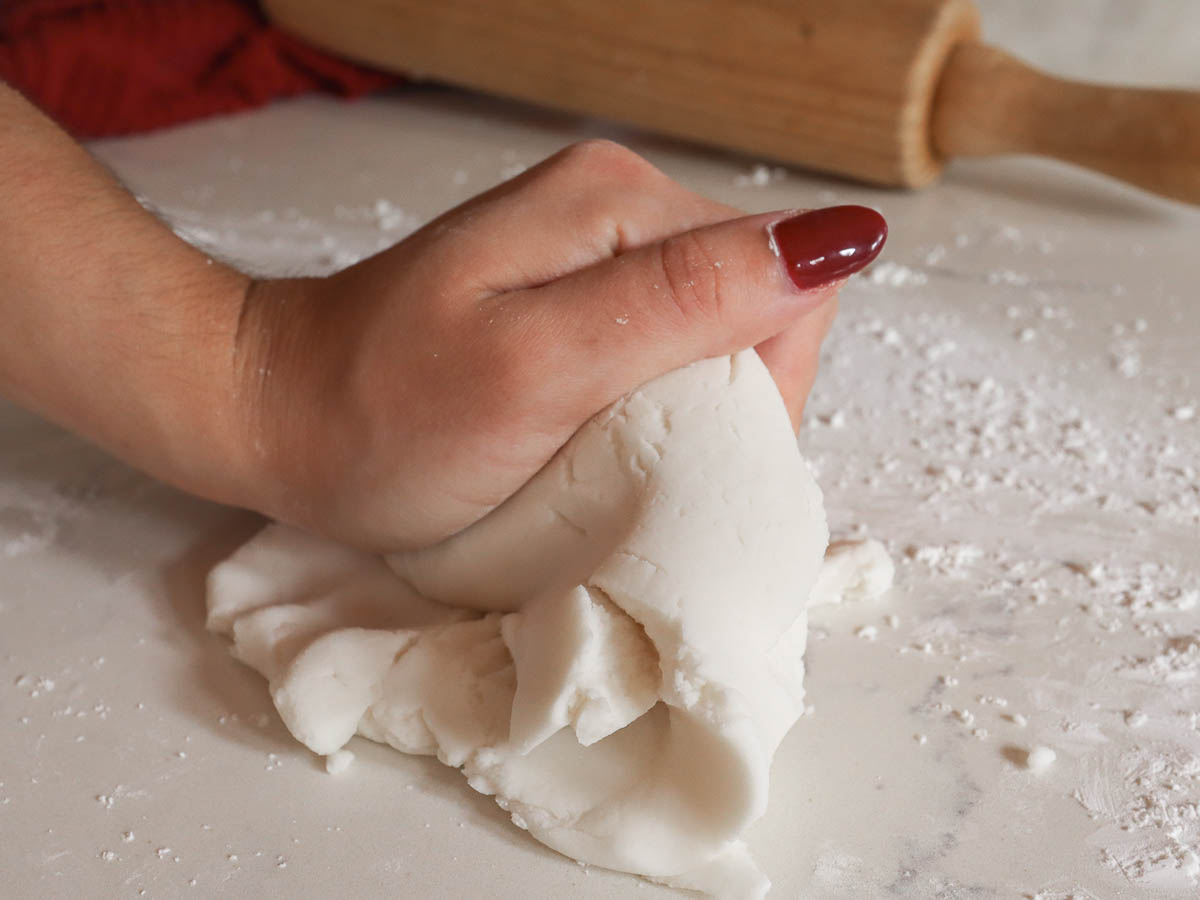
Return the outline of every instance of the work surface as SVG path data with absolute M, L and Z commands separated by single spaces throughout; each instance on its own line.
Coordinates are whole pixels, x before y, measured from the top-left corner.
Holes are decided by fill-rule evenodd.
M 808 684 L 812 709 L 785 741 L 774 764 L 770 809 L 748 838 L 778 897 L 1185 898 L 1200 892 L 1200 313 L 1195 287 L 1200 214 L 1049 163 L 1015 161 L 955 166 L 940 187 L 914 196 L 862 188 L 455 93 L 420 89 L 349 106 L 315 98 L 95 149 L 188 239 L 261 272 L 330 271 L 393 242 L 439 212 L 582 136 L 603 133 L 625 141 L 689 186 L 749 210 L 866 202 L 887 214 L 893 233 L 882 260 L 847 286 L 800 441 L 821 480 L 835 535 L 871 534 L 886 541 L 898 564 L 897 587 L 879 602 L 815 612 Z M 156 484 L 33 416 L 0 406 L 0 853 L 7 897 L 282 897 L 595 898 L 675 896 L 627 876 L 581 867 L 537 845 L 451 770 L 356 739 L 352 768 L 333 777 L 282 728 L 259 677 L 230 658 L 224 642 L 202 630 L 205 570 L 261 524 L 253 516 L 199 502 Z M 1057 758 L 1043 769 L 1027 754 L 1044 746 Z

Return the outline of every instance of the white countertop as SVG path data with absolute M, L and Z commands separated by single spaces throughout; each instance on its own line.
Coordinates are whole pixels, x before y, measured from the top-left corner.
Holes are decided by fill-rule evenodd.
M 351 105 L 314 97 L 94 149 L 189 238 L 263 272 L 330 270 L 390 243 L 450 206 L 583 135 L 621 138 L 684 183 L 748 210 L 865 202 L 885 212 L 892 232 L 882 261 L 847 287 L 800 442 L 819 473 L 835 532 L 884 538 L 898 562 L 898 586 L 880 602 L 815 612 L 808 684 L 813 710 L 784 741 L 773 770 L 771 806 L 748 838 L 778 897 L 1186 898 L 1200 893 L 1200 297 L 1200 213 L 1055 164 L 1022 159 L 953 165 L 940 186 L 916 195 L 877 190 L 797 172 L 759 172 L 748 161 L 574 119 L 437 89 L 413 89 Z M 257 527 L 256 518 L 191 499 L 155 483 L 25 412 L 0 404 L 0 867 L 9 897 L 282 897 L 595 898 L 680 896 L 619 874 L 579 866 L 538 845 L 450 769 L 355 739 L 353 767 L 336 777 L 289 737 L 273 710 L 263 682 L 202 627 L 205 570 Z M 1075 46 L 1079 73 L 1132 77 L 1134 55 L 1104 57 L 1104 48 L 1164 35 L 1149 67 L 1162 78 L 1200 86 L 1196 57 L 1178 34 L 1184 4 L 1144 6 L 1138 24 L 1079 31 L 1062 15 L 1023 25 L 1013 3 L 990 3 L 998 39 L 1032 55 Z M 1044 745 L 1058 756 L 1044 772 L 1029 769 L 1025 754 Z M 1115 2 L 1098 18 L 1131 17 Z

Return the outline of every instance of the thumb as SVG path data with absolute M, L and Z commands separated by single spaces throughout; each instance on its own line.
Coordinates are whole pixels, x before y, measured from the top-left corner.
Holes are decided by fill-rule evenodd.
M 886 222 L 876 211 L 860 206 L 843 206 L 798 213 L 777 212 L 744 217 L 681 233 L 597 264 L 525 293 L 538 334 L 552 342 L 558 371 L 582 373 L 568 389 L 572 400 L 594 411 L 653 378 L 697 360 L 728 354 L 765 341 L 835 296 L 841 281 L 876 258 L 887 236 Z

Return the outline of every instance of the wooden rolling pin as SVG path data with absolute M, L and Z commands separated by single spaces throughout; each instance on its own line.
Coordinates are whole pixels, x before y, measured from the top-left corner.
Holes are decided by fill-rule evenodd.
M 1062 80 L 1034 70 L 1001 50 L 979 43 L 979 15 L 967 0 L 485 0 L 263 0 L 268 14 L 280 25 L 319 46 L 374 65 L 535 103 L 634 124 L 647 129 L 885 185 L 919 187 L 935 179 L 947 157 L 1038 153 L 1094 169 L 1166 196 L 1200 204 L 1200 92 L 1106 87 Z

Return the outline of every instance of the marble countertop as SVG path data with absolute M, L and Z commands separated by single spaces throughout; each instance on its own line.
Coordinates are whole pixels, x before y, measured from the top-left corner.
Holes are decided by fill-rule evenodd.
M 93 150 L 188 239 L 261 272 L 329 271 L 392 243 L 438 213 L 585 135 L 621 139 L 689 186 L 750 211 L 864 202 L 885 212 L 892 234 L 883 258 L 847 286 L 800 439 L 822 482 L 835 534 L 881 537 L 898 563 L 897 587 L 880 601 L 815 611 L 807 683 L 813 708 L 786 739 L 774 764 L 770 809 L 747 838 L 780 898 L 1190 898 L 1200 891 L 1200 334 L 1198 212 L 1053 163 L 1020 159 L 954 164 L 940 185 L 916 195 L 871 189 L 523 107 L 424 87 L 349 105 L 315 97 L 139 138 L 101 143 Z M 353 767 L 333 777 L 282 728 L 261 680 L 202 627 L 205 571 L 254 530 L 259 519 L 174 493 L 22 410 L 0 404 L 0 864 L 11 896 L 581 898 L 680 896 L 623 875 L 577 865 L 538 845 L 450 769 L 355 739 Z M 1200 83 L 1183 4 L 1099 4 L 1087 29 L 1067 2 L 1048 5 L 1033 23 L 1012 3 L 992 2 L 984 18 L 1002 43 L 1076 74 Z M 1111 52 L 1155 39 L 1155 55 Z

